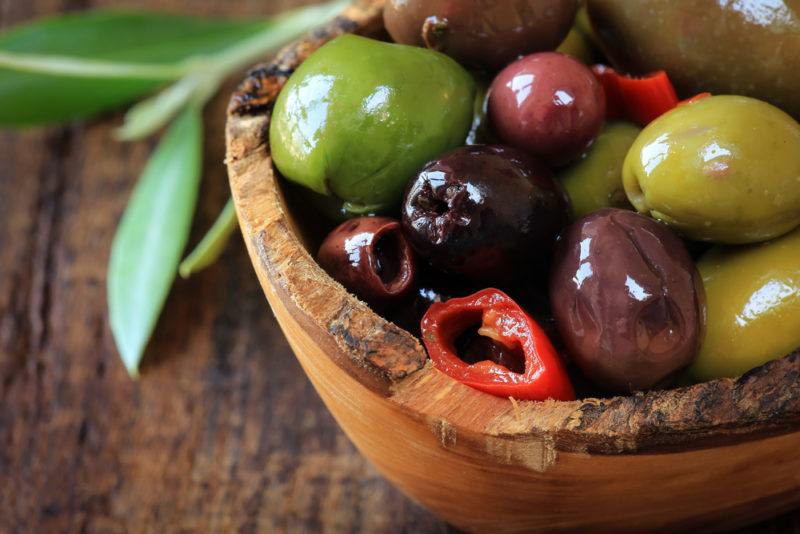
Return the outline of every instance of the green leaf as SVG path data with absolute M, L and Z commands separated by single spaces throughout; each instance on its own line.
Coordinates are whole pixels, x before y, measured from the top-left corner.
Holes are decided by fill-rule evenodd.
M 132 194 L 113 241 L 109 266 L 107 287 L 111 329 L 123 361 L 130 374 L 135 377 L 146 345 L 153 331 L 175 276 L 179 262 L 187 241 L 198 194 L 202 163 L 202 119 L 199 107 L 190 105 L 176 120 L 167 131 L 145 168 Z
M 254 63 L 287 42 L 298 37 L 315 26 L 339 13 L 350 0 L 334 0 L 323 4 L 309 6 L 287 12 L 274 18 L 269 26 L 263 31 L 236 44 L 217 54 L 197 59 L 193 71 L 158 94 L 135 105 L 126 115 L 124 125 L 116 131 L 117 138 L 123 140 L 131 140 L 145 137 L 155 132 L 168 122 L 187 102 L 203 103 L 216 93 L 226 77 Z
M 223 251 L 230 237 L 239 225 L 232 199 L 230 199 L 225 206 L 211 228 L 191 253 L 179 266 L 179 273 L 182 278 L 187 278 L 216 262 Z
M 197 73 L 185 77 L 155 95 L 136 104 L 126 113 L 124 124 L 115 131 L 115 138 L 125 141 L 140 139 L 149 136 L 163 127 L 193 99 L 197 99 L 197 103 L 201 105 L 205 102 L 206 98 L 198 98 L 199 88 L 205 88 L 204 95 L 211 96 L 218 90 L 218 82 L 215 78 L 205 79 L 203 74 Z
M 272 25 L 267 21 L 237 21 L 210 19 L 151 13 L 136 13 L 113 11 L 87 11 L 34 22 L 0 34 L 0 125 L 19 126 L 55 122 L 84 117 L 127 103 L 152 91 L 171 79 L 177 79 L 189 70 L 192 56 L 216 54 L 258 34 Z M 52 70 L 61 74 L 42 74 L 40 70 Z M 62 61 L 47 65 L 54 58 Z M 116 64 L 118 72 L 111 68 Z

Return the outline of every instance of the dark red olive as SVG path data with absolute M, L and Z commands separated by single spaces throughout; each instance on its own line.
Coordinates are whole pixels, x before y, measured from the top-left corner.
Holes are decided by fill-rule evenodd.
M 470 66 L 486 68 L 496 71 L 522 55 L 545 50 L 553 50 L 564 40 L 574 20 L 578 5 L 576 0 L 454 0 L 388 0 L 385 5 L 384 16 L 385 25 L 392 38 L 398 43 L 430 47 L 443 52 Z
M 318 258 L 319 264 L 335 279 L 353 293 L 375 308 L 381 309 L 392 303 L 402 301 L 413 290 L 415 275 L 415 264 L 412 250 L 402 233 L 400 223 L 396 220 L 384 217 L 362 217 L 346 221 L 333 230 L 326 238 L 319 249 Z
M 490 89 L 489 100 L 489 115 L 496 134 L 505 143 L 527 151 L 537 156 L 550 165 L 555 167 L 564 165 L 580 156 L 598 135 L 603 123 L 605 114 L 605 99 L 602 87 L 588 68 L 572 57 L 554 52 L 544 52 L 527 56 L 511 64 L 496 77 Z
M 404 232 L 417 252 L 436 268 L 488 284 L 506 286 L 511 279 L 530 273 L 533 265 L 541 264 L 549 257 L 554 236 L 569 220 L 569 202 L 566 195 L 547 168 L 525 153 L 511 148 L 493 145 L 476 145 L 456 149 L 427 165 L 408 185 L 402 207 L 402 221 Z
M 664 386 L 695 358 L 703 336 L 705 321 L 704 293 L 700 276 L 683 242 L 665 226 L 651 219 L 627 210 L 608 209 L 593 213 L 573 223 L 559 239 L 553 264 L 550 289 L 551 302 L 558 329 L 571 357 L 591 380 L 607 391 L 624 393 Z

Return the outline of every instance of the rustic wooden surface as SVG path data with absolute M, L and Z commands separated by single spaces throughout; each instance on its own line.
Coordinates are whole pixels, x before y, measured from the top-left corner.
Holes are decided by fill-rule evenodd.
M 121 116 L 114 114 L 95 121 L 54 129 L 0 134 L 0 532 L 230 531 L 441 532 L 448 528 L 390 487 L 352 448 L 321 404 L 291 354 L 267 307 L 241 242 L 230 244 L 220 264 L 190 280 L 177 282 L 146 358 L 144 376 L 137 384 L 129 380 L 113 347 L 105 311 L 105 271 L 112 234 L 136 176 L 154 143 L 120 144 L 108 140 Z M 0 0 L 0 28 L 44 14 L 99 5 L 150 7 L 191 13 L 257 15 L 304 2 L 294 0 L 157 0 L 119 2 L 79 0 Z M 221 96 L 207 111 L 206 172 L 192 243 L 197 241 L 227 197 L 222 137 L 226 96 Z M 752 532 L 800 531 L 800 512 L 755 527 Z

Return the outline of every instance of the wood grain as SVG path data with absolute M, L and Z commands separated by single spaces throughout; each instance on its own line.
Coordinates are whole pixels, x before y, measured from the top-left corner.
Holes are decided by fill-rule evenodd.
M 0 133 L 0 415 L 0 532 L 299 532 L 444 532 L 445 525 L 400 495 L 354 450 L 322 405 L 289 350 L 266 304 L 241 241 L 230 244 L 221 263 L 191 280 L 177 284 L 146 357 L 145 374 L 139 383 L 129 381 L 111 341 L 105 308 L 105 267 L 113 231 L 139 171 L 154 143 L 119 144 L 110 141 L 110 130 L 120 122 L 119 113 L 60 129 Z M 256 16 L 302 2 L 294 0 L 130 0 L 126 1 L 0 0 L 1 28 L 36 16 L 97 5 L 139 7 L 203 14 Z M 224 94 L 209 107 L 206 117 L 209 125 L 202 199 L 191 241 L 196 243 L 228 196 L 223 164 L 223 119 L 228 97 Z M 752 532 L 800 531 L 800 512 L 757 526 Z

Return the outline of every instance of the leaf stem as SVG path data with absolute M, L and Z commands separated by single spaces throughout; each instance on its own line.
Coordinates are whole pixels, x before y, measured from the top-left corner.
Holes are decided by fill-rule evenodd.
M 334 0 L 318 5 L 297 9 L 275 17 L 270 25 L 261 32 L 237 45 L 232 46 L 215 57 L 210 58 L 217 64 L 215 69 L 222 78 L 248 66 L 276 48 L 298 37 L 311 28 L 337 15 L 349 4 L 349 0 Z
M 168 65 L 117 62 L 52 55 L 10 53 L 0 51 L 0 67 L 31 73 L 89 78 L 162 80 L 167 81 L 179 78 L 189 72 L 195 66 L 190 62 Z

